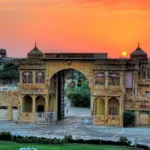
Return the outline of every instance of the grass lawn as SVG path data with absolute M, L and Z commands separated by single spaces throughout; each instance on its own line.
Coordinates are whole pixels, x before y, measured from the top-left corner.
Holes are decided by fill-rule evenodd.
M 33 148 L 31 147 L 36 148 L 38 149 L 36 150 L 133 150 L 133 148 L 122 147 L 110 146 L 106 146 L 90 145 L 84 145 L 74 144 L 70 145 L 72 144 L 64 145 L 44 145 L 38 144 L 40 145 L 36 144 L 24 144 L 9 142 L 0 142 L 0 150 L 18 150 L 23 147 L 27 148 L 28 147 Z

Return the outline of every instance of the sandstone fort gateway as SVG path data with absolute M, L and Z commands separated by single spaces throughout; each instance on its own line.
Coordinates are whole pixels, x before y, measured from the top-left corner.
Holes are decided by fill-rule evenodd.
M 135 112 L 136 116 L 136 126 L 145 125 L 150 124 L 150 63 L 148 59 L 147 53 L 142 50 L 139 45 L 130 55 L 130 58 L 126 59 L 127 58 L 112 59 L 107 57 L 107 53 L 43 53 L 36 46 L 27 54 L 27 58 L 19 59 L 11 59 L 15 63 L 19 63 L 20 80 L 18 87 L 13 87 L 9 86 L 6 91 L 2 85 L 0 91 L 0 120 L 14 120 L 20 123 L 36 123 L 37 119 L 40 120 L 41 116 L 37 116 L 37 112 L 43 112 L 41 115 L 44 115 L 45 121 L 58 121 L 64 118 L 64 75 L 66 70 L 71 70 L 73 69 L 79 71 L 85 75 L 89 82 L 90 92 L 90 115 L 94 117 L 95 125 L 100 126 L 105 126 L 112 125 L 123 127 L 123 112 L 126 110 L 131 110 Z M 2 63 L 7 63 L 8 60 L 1 58 Z M 1 51 L 2 52 L 5 56 L 5 50 Z

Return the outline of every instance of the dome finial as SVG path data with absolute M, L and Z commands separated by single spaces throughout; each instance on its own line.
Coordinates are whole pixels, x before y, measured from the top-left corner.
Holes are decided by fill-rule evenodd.
M 138 41 L 138 49 L 140 47 L 140 43 Z
M 36 47 L 36 41 L 35 43 L 35 49 Z

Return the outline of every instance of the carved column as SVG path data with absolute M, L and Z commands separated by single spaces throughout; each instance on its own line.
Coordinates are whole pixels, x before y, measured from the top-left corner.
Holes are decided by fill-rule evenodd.
M 140 65 L 140 81 L 142 78 L 142 65 Z
M 20 74 L 20 84 L 22 84 L 22 72 L 21 70 L 19 76 Z
M 146 81 L 148 78 L 148 63 L 146 66 Z
M 8 120 L 12 120 L 12 107 L 10 106 L 8 106 Z
M 33 78 L 33 83 L 36 83 L 36 74 L 35 70 L 31 73 L 33 73 L 33 77 L 32 80 Z
M 135 90 L 135 83 L 137 83 L 136 80 L 136 71 L 133 71 L 132 74 L 132 89 L 133 93 Z
M 105 89 L 107 89 L 108 85 L 108 71 L 105 71 Z
M 48 112 L 49 111 L 49 107 L 48 96 L 46 94 L 45 99 L 45 112 Z
M 120 96 L 119 105 L 119 109 L 120 123 L 120 127 L 123 127 L 123 112 L 124 108 L 123 103 L 123 95 Z
M 120 87 L 122 90 L 123 84 L 123 71 L 121 71 L 120 74 Z
M 135 111 L 135 126 L 137 126 L 138 128 L 140 119 L 140 115 L 139 111 Z
M 35 113 L 36 111 L 36 104 L 35 93 L 32 97 L 32 112 Z
M 24 110 L 23 106 L 24 108 L 24 101 L 23 103 L 24 99 L 24 96 L 21 96 L 20 107 L 21 112 L 23 112 L 23 108 Z
M 105 96 L 105 116 L 109 115 L 108 114 L 108 98 L 109 97 Z

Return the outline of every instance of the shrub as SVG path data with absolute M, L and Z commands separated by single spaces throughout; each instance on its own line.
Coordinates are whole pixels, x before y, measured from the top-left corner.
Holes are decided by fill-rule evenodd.
M 149 147 L 145 145 L 139 144 L 137 144 L 137 147 L 142 149 L 147 150 L 145 149 L 149 150 Z
M 72 141 L 72 135 L 65 135 L 63 139 L 63 142 L 68 143 L 71 139 Z
M 1 132 L 0 135 L 0 140 L 9 141 L 13 140 L 12 139 L 12 136 L 10 132 Z
M 121 138 L 120 136 L 119 142 L 123 145 L 130 145 L 131 144 L 131 140 L 130 142 L 126 137 L 122 136 Z
M 69 85 L 72 83 L 70 82 L 67 83 L 66 92 L 65 96 L 69 98 L 67 99 L 70 99 L 72 104 L 76 107 L 90 107 L 90 89 L 88 85 L 88 81 L 87 80 L 83 80 L 82 82 L 82 86 L 80 87 L 77 86 L 77 85 L 72 89 Z M 76 85 L 77 84 L 77 80 L 75 80 Z
M 125 111 L 123 114 L 123 125 L 124 127 L 133 126 L 135 123 L 135 113 L 132 111 Z

